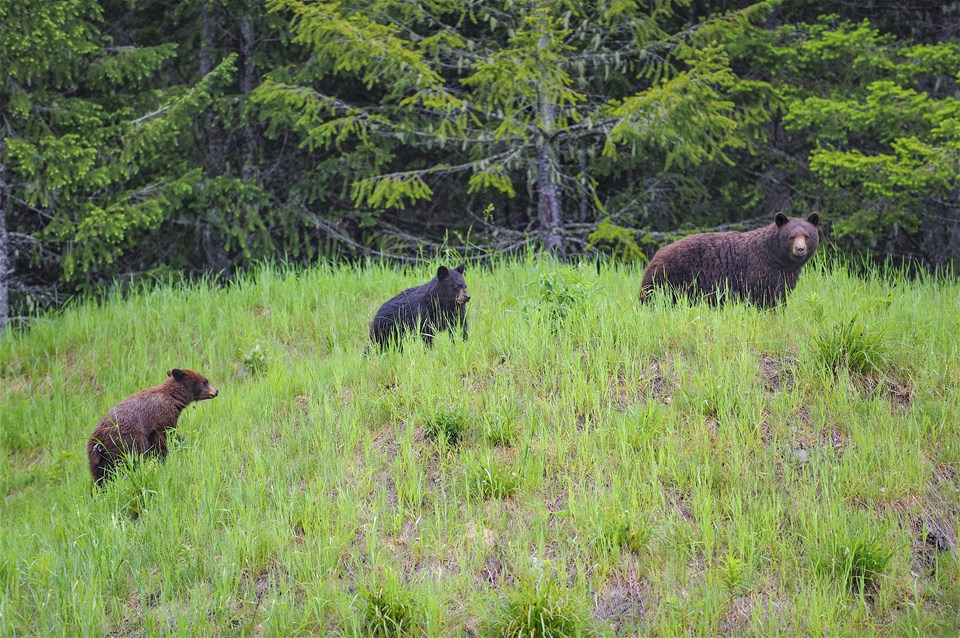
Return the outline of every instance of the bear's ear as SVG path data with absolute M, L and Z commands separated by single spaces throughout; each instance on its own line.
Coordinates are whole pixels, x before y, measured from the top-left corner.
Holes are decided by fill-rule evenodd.
M 462 263 L 462 264 L 455 268 L 455 269 L 458 273 L 463 274 L 465 269 L 465 263 Z
M 807 219 L 808 222 L 817 227 L 819 222 L 820 217 L 818 212 L 811 212 Z
M 787 223 L 788 219 L 786 215 L 782 212 L 778 212 L 775 216 L 775 222 L 777 227 L 781 227 Z
M 172 377 L 177 381 L 181 381 L 185 379 L 187 375 L 183 370 L 177 369 L 173 369 L 168 372 L 168 376 Z
M 448 268 L 442 265 L 438 267 L 437 274 L 437 278 L 441 280 L 448 276 Z

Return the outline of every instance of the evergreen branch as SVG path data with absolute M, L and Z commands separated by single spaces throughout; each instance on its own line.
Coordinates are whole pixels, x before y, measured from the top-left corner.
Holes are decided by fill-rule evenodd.
M 135 127 L 153 118 L 163 114 L 175 107 L 173 103 L 167 104 L 154 111 L 129 122 L 131 126 Z

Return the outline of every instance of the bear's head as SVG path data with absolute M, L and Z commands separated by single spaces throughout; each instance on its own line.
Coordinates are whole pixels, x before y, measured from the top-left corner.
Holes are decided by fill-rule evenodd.
M 819 214 L 815 212 L 810 213 L 806 220 L 799 218 L 788 218 L 783 212 L 778 212 L 775 217 L 775 222 L 777 229 L 777 242 L 780 255 L 787 256 L 788 260 L 798 266 L 802 265 L 813 255 L 819 244 L 819 232 L 817 227 L 819 222 Z
M 168 372 L 168 377 L 180 386 L 186 389 L 186 393 L 192 401 L 198 401 L 215 398 L 218 394 L 218 390 L 210 384 L 208 380 L 197 372 L 190 370 L 173 369 Z
M 437 272 L 438 292 L 440 303 L 443 307 L 463 306 L 470 300 L 463 274 L 466 264 L 462 264 L 456 268 L 452 270 L 440 265 Z

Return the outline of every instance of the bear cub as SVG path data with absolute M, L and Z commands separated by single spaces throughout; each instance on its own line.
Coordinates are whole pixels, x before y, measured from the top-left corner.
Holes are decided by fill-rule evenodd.
M 724 292 L 762 307 L 770 307 L 785 301 L 787 293 L 796 286 L 801 269 L 817 249 L 819 242 L 819 213 L 813 212 L 806 219 L 790 218 L 778 211 L 772 224 L 749 232 L 714 232 L 691 235 L 659 249 L 646 267 L 641 288 L 641 299 L 645 299 L 655 287 L 671 288 L 675 299 L 680 294 L 706 298 L 711 303 L 722 302 Z
M 405 290 L 383 304 L 375 315 L 370 327 L 370 339 L 381 346 L 398 341 L 408 331 L 417 332 L 429 346 L 437 332 L 447 330 L 452 334 L 459 326 L 463 339 L 467 340 L 466 304 L 470 299 L 463 275 L 465 263 L 452 270 L 440 265 L 434 279 L 422 285 Z
M 174 369 L 169 371 L 167 379 L 160 385 L 143 390 L 128 397 L 110 409 L 97 425 L 87 443 L 89 466 L 95 485 L 102 485 L 103 480 L 125 453 L 141 455 L 152 453 L 164 459 L 168 451 L 166 439 L 167 431 L 176 427 L 181 412 L 189 403 L 215 398 L 219 393 L 204 376 L 191 370 Z

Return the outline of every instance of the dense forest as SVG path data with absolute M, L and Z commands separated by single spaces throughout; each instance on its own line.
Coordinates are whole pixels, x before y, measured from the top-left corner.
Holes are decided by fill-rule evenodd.
M 670 237 L 696 230 L 765 224 L 775 211 L 821 211 L 828 239 L 846 253 L 907 260 L 934 268 L 954 263 L 960 253 L 960 101 L 960 2 L 656 0 L 484 0 L 343 0 L 338 2 L 197 0 L 170 3 L 151 0 L 0 0 L 0 290 L 0 325 L 71 297 L 125 282 L 184 276 L 227 277 L 258 261 L 296 262 L 376 256 L 404 260 L 456 247 L 472 257 L 536 248 L 568 257 L 597 252 L 621 259 L 641 259 Z

